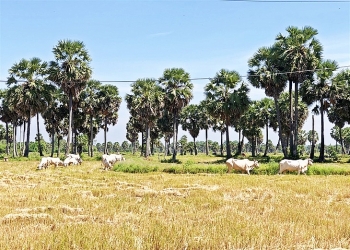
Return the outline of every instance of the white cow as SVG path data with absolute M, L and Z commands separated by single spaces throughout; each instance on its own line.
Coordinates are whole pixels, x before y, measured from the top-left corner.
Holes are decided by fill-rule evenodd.
M 293 160 L 285 159 L 280 161 L 279 166 L 279 170 L 278 174 L 282 174 L 283 172 L 288 171 L 290 172 L 297 171 L 299 176 L 300 173 L 306 174 L 306 172 L 308 168 L 308 166 L 313 164 L 313 162 L 309 157 L 308 159 L 302 160 L 301 159 L 297 160 Z
M 38 166 L 37 169 L 40 170 L 44 168 L 46 169 L 47 168 L 51 165 L 55 165 L 55 167 L 64 165 L 64 164 L 59 158 L 47 157 L 43 157 L 41 160 L 41 161 Z
M 122 155 L 118 154 L 114 154 L 106 155 L 108 154 L 103 154 L 101 159 L 102 163 L 103 167 L 104 165 L 104 170 L 111 169 L 115 162 L 120 161 L 125 161 L 125 159 Z
M 245 172 L 249 175 L 250 175 L 250 171 L 254 169 L 259 167 L 259 165 L 258 161 L 255 160 L 253 161 L 246 159 L 237 159 L 231 158 L 226 161 L 226 165 L 228 168 L 228 173 L 230 173 L 233 169 L 243 172 L 241 173 Z
M 63 163 L 65 167 L 69 166 L 70 165 L 75 165 L 82 164 L 75 158 L 71 157 L 67 157 L 64 161 Z
M 81 155 L 75 154 L 67 154 L 66 157 L 69 158 L 75 158 L 80 165 L 81 165 L 82 161 L 83 162 L 80 156 Z

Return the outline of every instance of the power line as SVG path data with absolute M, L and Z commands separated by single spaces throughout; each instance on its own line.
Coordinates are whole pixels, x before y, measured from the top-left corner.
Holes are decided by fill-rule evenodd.
M 330 69 L 332 68 L 321 68 L 323 69 L 318 68 L 320 69 L 309 70 L 295 71 L 285 72 L 271 73 L 271 75 L 285 75 L 289 74 L 300 73 L 315 72 L 317 71 Z M 135 80 L 99 80 L 99 82 L 104 83 L 133 83 L 137 81 Z M 204 80 L 211 80 L 215 77 L 200 77 L 198 78 L 192 78 L 188 79 L 191 81 Z M 346 65 L 348 66 L 338 66 L 335 71 L 336 71 L 342 68 L 349 68 L 350 66 L 350 65 Z M 241 78 L 246 78 L 249 76 L 247 75 L 240 75 Z M 0 80 L 0 83 L 7 83 L 7 80 Z M 260 76 L 264 74 L 257 74 L 255 75 L 248 75 L 251 76 Z M 26 80 L 17 80 L 17 82 L 26 82 Z

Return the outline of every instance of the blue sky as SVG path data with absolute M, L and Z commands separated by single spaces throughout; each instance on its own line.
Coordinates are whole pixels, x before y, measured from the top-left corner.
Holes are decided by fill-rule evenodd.
M 38 57 L 45 61 L 54 60 L 52 50 L 59 40 L 69 39 L 83 41 L 92 59 L 91 66 L 93 70 L 92 78 L 100 81 L 131 80 L 148 77 L 159 78 L 166 68 L 179 67 L 184 68 L 192 78 L 212 77 L 222 68 L 238 71 L 244 77 L 248 70 L 247 62 L 260 47 L 272 45 L 278 33 L 286 34 L 285 30 L 289 26 L 311 26 L 319 31 L 317 37 L 324 47 L 323 58 L 337 61 L 340 66 L 350 66 L 350 2 L 303 2 L 283 2 L 221 1 L 214 0 L 180 1 L 165 0 L 153 1 L 62 0 L 58 1 L 48 0 L 44 1 L 24 0 L 0 0 L 0 80 L 6 80 L 8 76 L 8 69 L 23 58 L 27 59 Z M 120 109 L 118 124 L 111 127 L 107 135 L 107 141 L 124 141 L 126 132 L 125 127 L 129 117 L 124 99 Z M 194 97 L 191 103 L 197 103 L 204 98 L 204 90 L 207 80 L 194 80 Z M 123 99 L 130 90 L 130 83 L 110 83 L 117 86 Z M 264 97 L 264 91 L 251 87 L 250 95 L 253 100 L 258 100 Z M 329 136 L 330 129 L 333 125 L 326 122 L 326 144 L 335 143 Z M 212 132 L 208 135 L 210 140 L 220 140 L 219 135 Z M 307 131 L 311 129 L 311 115 L 303 128 Z M 276 143 L 278 138 L 276 132 L 269 136 Z M 233 129 L 229 138 L 234 141 L 237 137 Z M 98 142 L 103 142 L 103 135 L 101 132 L 96 138 Z M 316 117 L 316 130 L 320 129 L 319 117 Z M 199 134 L 198 140 L 204 140 L 204 131 Z M 36 132 L 35 122 L 33 124 L 33 137 Z M 179 136 L 186 134 L 191 141 L 190 135 L 182 131 Z M 43 134 L 47 141 L 48 137 L 42 127 Z M 0 83 L 1 89 L 6 87 L 5 83 Z

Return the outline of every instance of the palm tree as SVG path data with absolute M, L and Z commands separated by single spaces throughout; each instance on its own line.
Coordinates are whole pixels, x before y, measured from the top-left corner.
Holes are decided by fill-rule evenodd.
M 250 68 L 248 72 L 248 79 L 252 86 L 259 88 L 265 89 L 265 94 L 270 97 L 274 99 L 275 108 L 277 113 L 277 117 L 279 137 L 281 141 L 284 157 L 287 157 L 286 141 L 282 138 L 282 130 L 280 109 L 278 105 L 278 100 L 281 94 L 285 90 L 287 78 L 285 74 L 281 74 L 283 71 L 282 62 L 279 56 L 278 51 L 276 43 L 273 47 L 264 47 L 260 48 L 248 62 Z
M 272 110 L 273 104 L 274 106 L 272 99 L 267 98 L 263 98 L 262 100 L 258 102 L 259 114 L 263 123 L 264 123 L 266 131 L 266 137 L 265 139 L 266 141 L 265 146 L 266 144 L 264 155 L 262 156 L 266 157 L 267 155 L 268 149 L 269 135 L 268 131 L 270 118 L 271 116 Z
M 155 79 L 151 79 L 139 79 L 131 85 L 131 91 L 133 94 L 126 95 L 127 106 L 132 116 L 139 119 L 141 123 L 145 124 L 146 134 L 146 146 L 145 157 L 147 157 L 151 154 L 150 141 L 151 138 L 150 133 L 152 128 L 156 125 L 157 119 L 161 116 L 164 105 L 163 98 L 163 92 L 161 87 L 157 84 Z
M 136 142 L 138 139 L 138 131 L 135 127 L 134 124 L 138 122 L 134 117 L 130 117 L 128 122 L 126 126 L 127 134 L 126 133 L 126 138 L 131 142 L 132 146 L 132 152 L 134 155 L 136 148 L 135 150 Z
M 199 106 L 194 104 L 190 104 L 183 109 L 180 114 L 180 124 L 182 124 L 182 129 L 185 131 L 189 131 L 189 132 L 193 139 L 195 156 L 196 155 L 198 154 L 196 143 L 196 138 L 198 137 L 200 129 L 200 124 L 201 114 L 199 111 Z
M 53 86 L 45 83 L 45 77 L 47 73 L 47 63 L 42 61 L 38 58 L 33 58 L 29 60 L 23 59 L 18 63 L 14 64 L 9 70 L 10 76 L 7 82 L 8 86 L 13 86 L 9 96 L 10 103 L 14 106 L 16 110 L 26 118 L 28 123 L 27 130 L 27 137 L 24 155 L 27 158 L 29 154 L 30 126 L 32 117 L 37 113 L 37 124 L 39 119 L 38 113 L 43 112 L 52 100 L 51 94 L 54 90 Z M 40 140 L 38 137 L 38 140 L 40 155 L 43 156 L 40 145 Z M 18 85 L 19 81 L 23 79 L 26 80 L 20 85 Z M 40 134 L 39 125 L 38 127 L 38 134 Z
M 108 125 L 112 124 L 113 125 L 117 124 L 118 118 L 118 113 L 122 99 L 119 95 L 119 92 L 117 87 L 116 86 L 107 84 L 108 85 L 102 85 L 96 97 L 99 101 L 98 108 L 100 111 L 100 115 L 103 122 L 104 134 L 104 142 L 105 146 L 104 151 L 105 155 L 107 152 L 107 137 Z
M 86 87 L 81 94 L 81 98 L 82 102 L 81 104 L 83 109 L 86 114 L 88 114 L 89 124 L 89 132 L 88 136 L 89 140 L 88 147 L 88 153 L 91 158 L 93 155 L 93 141 L 95 137 L 99 130 L 98 121 L 99 123 L 98 115 L 99 111 L 98 106 L 99 99 L 98 101 L 97 96 L 99 90 L 102 85 L 101 82 L 94 80 L 89 80 Z
M 250 101 L 248 94 L 249 90 L 246 84 L 242 83 L 239 87 L 238 85 L 241 81 L 240 75 L 235 71 L 229 71 L 222 68 L 216 75 L 205 87 L 205 91 L 207 106 L 209 112 L 213 117 L 221 120 L 225 123 L 226 131 L 226 146 L 227 158 L 232 158 L 231 151 L 229 141 L 229 127 L 233 125 L 235 121 L 239 119 L 244 112 L 248 109 Z
M 289 85 L 289 96 L 292 97 L 291 93 L 292 91 L 292 83 L 294 83 L 295 100 L 294 103 L 294 118 L 293 120 L 292 103 L 290 98 L 290 119 L 292 131 L 290 139 L 290 149 L 292 157 L 297 157 L 297 149 L 296 145 L 298 140 L 298 100 L 299 98 L 298 85 L 308 79 L 312 78 L 314 70 L 318 67 L 321 57 L 323 48 L 319 41 L 314 37 L 318 34 L 317 30 L 309 26 L 306 26 L 301 29 L 291 26 L 286 29 L 288 33 L 287 37 L 280 33 L 276 38 L 278 46 L 281 52 L 281 57 L 284 62 L 284 67 L 288 77 Z
M 330 79 L 332 77 L 333 73 L 337 68 L 337 63 L 334 61 L 327 60 L 319 63 L 319 69 L 316 73 L 317 78 L 315 81 L 307 80 L 302 84 L 300 90 L 303 101 L 310 105 L 316 102 L 317 103 L 313 110 L 314 114 L 320 114 L 321 118 L 321 140 L 319 160 L 321 162 L 325 162 L 324 150 L 325 152 L 324 139 L 324 113 L 327 111 L 331 104 L 332 90 Z
M 210 114 L 207 109 L 207 105 L 205 101 L 206 100 L 204 100 L 200 102 L 199 107 L 199 112 L 200 114 L 199 119 L 199 125 L 200 129 L 204 129 L 205 131 L 205 152 L 207 156 L 209 153 L 208 133 L 209 128 L 213 126 L 213 118 Z
M 174 162 L 176 161 L 177 149 L 178 123 L 179 115 L 182 109 L 189 104 L 190 101 L 193 97 L 192 91 L 193 89 L 193 85 L 190 80 L 190 75 L 184 69 L 180 68 L 172 68 L 170 69 L 165 69 L 161 78 L 160 76 L 159 82 L 163 87 L 165 94 L 165 109 L 168 109 L 173 115 L 173 137 L 174 135 L 173 142 L 174 147 L 172 159 Z
M 69 126 L 67 139 L 66 154 L 70 151 L 71 138 L 72 134 L 73 108 L 73 101 L 78 100 L 80 94 L 85 87 L 92 73 L 89 63 L 91 60 L 83 42 L 67 40 L 62 40 L 52 49 L 56 60 L 50 62 L 49 75 L 49 79 L 61 88 L 68 97 L 69 99 L 68 103 L 69 113 Z
M 310 157 L 312 159 L 313 159 L 314 153 L 314 148 L 318 140 L 319 140 L 317 131 L 313 130 L 310 130 L 307 134 L 307 139 L 310 143 L 311 148 Z

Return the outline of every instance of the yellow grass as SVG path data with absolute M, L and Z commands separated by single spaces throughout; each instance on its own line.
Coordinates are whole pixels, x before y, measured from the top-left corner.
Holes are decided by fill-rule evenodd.
M 271 176 L 230 174 L 216 175 L 207 174 L 189 175 L 179 175 L 159 173 L 143 174 L 128 174 L 102 170 L 99 162 L 83 162 L 82 166 L 59 167 L 36 171 L 37 162 L 0 162 L 0 249 L 321 249 L 350 248 L 350 176 L 319 176 L 275 175 Z

